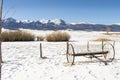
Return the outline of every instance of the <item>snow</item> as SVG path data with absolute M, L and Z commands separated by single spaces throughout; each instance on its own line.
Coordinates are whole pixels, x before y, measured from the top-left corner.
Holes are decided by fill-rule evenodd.
M 7 31 L 9 31 L 9 29 L 2 28 L 2 32 Z
M 95 23 L 87 22 L 71 22 L 73 23 L 69 23 L 73 25 L 82 24 L 90 24 L 95 25 Z
M 50 20 L 43 19 L 39 21 L 42 22 L 40 23 L 46 24 L 50 22 Z
M 55 19 L 50 21 L 57 25 L 59 25 L 64 22 L 63 20 L 59 19 Z
M 18 22 L 29 23 L 33 22 L 34 21 L 28 20 L 20 20 L 22 21 L 19 20 L 16 22 L 20 23 Z
M 105 33 L 103 32 L 93 32 L 75 31 L 66 31 L 71 35 L 71 39 L 70 41 L 77 44 L 78 42 L 81 47 L 86 46 L 86 44 L 88 40 L 92 40 L 99 37 L 107 37 L 117 41 L 115 46 L 116 52 L 116 56 L 114 61 L 109 63 L 108 64 L 107 66 L 103 63 L 99 61 L 85 62 L 86 61 L 90 61 L 90 59 L 82 57 L 80 57 L 76 58 L 75 65 L 71 66 L 67 63 L 66 57 L 65 52 L 66 54 L 66 42 L 47 42 L 43 41 L 39 42 L 15 42 L 3 42 L 2 45 L 3 60 L 4 62 L 2 65 L 2 71 L 1 76 L 2 76 L 1 80 L 120 80 L 120 53 L 119 55 L 120 49 L 119 50 L 120 44 L 120 39 L 116 37 L 111 35 L 110 36 L 106 36 L 101 33 Z M 26 30 L 29 32 L 33 32 L 38 35 L 40 34 L 45 35 L 54 31 L 44 31 L 30 30 Z M 43 51 L 43 56 L 48 57 L 45 59 L 41 59 L 39 56 L 40 52 L 39 47 L 40 43 L 42 43 Z
M 120 25 L 120 23 L 113 23 L 110 25 Z

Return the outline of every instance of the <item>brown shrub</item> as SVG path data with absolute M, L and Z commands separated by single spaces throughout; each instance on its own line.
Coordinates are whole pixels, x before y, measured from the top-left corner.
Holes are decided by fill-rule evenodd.
M 34 41 L 34 35 L 31 34 L 26 32 L 18 31 L 11 31 L 7 32 L 2 32 L 1 37 L 2 35 L 2 41 Z
M 97 39 L 93 41 L 111 41 L 111 39 L 103 38 L 97 38 Z
M 56 31 L 46 36 L 46 40 L 49 41 L 69 41 L 70 37 L 70 35 L 66 32 Z

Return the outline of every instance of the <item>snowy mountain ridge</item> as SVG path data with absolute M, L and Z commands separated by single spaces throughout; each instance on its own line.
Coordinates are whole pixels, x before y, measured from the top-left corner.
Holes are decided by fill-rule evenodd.
M 33 20 L 34 21 L 30 20 L 19 20 L 12 18 L 6 18 L 8 19 L 4 19 L 3 22 L 3 28 L 8 29 L 16 30 L 20 28 L 29 29 L 44 30 L 67 30 L 65 29 L 72 30 L 80 30 L 95 31 L 105 31 L 108 26 L 111 30 L 112 31 L 120 31 L 120 24 L 114 24 L 108 25 L 100 24 L 96 24 L 85 22 L 84 22 L 68 23 L 61 19 L 47 20 L 46 19 L 40 20 L 35 20 L 37 21 Z

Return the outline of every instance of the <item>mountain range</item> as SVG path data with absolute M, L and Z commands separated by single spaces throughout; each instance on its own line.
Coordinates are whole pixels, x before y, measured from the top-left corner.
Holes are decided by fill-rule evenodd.
M 120 25 L 118 24 L 105 25 L 103 24 L 95 24 L 82 22 L 76 23 L 67 23 L 63 20 L 62 19 L 48 20 L 39 20 L 35 21 L 27 20 L 19 20 L 12 18 L 6 18 L 8 19 L 4 19 L 2 22 L 2 24 L 3 28 L 13 30 L 17 30 L 21 28 L 25 29 L 29 29 L 42 30 L 77 30 L 92 31 L 104 31 L 109 27 L 111 31 L 120 31 Z

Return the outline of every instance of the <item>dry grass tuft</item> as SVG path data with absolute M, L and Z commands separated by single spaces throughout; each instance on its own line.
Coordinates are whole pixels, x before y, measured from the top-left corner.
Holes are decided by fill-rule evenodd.
M 2 35 L 2 41 L 34 41 L 34 35 L 31 34 L 26 32 L 18 31 L 11 31 L 7 32 L 2 32 L 1 37 Z
M 93 41 L 111 41 L 111 39 L 103 38 L 98 38 Z
M 56 31 L 46 36 L 46 40 L 50 42 L 57 41 L 55 42 L 62 41 L 69 41 L 70 37 L 70 35 L 66 32 Z

